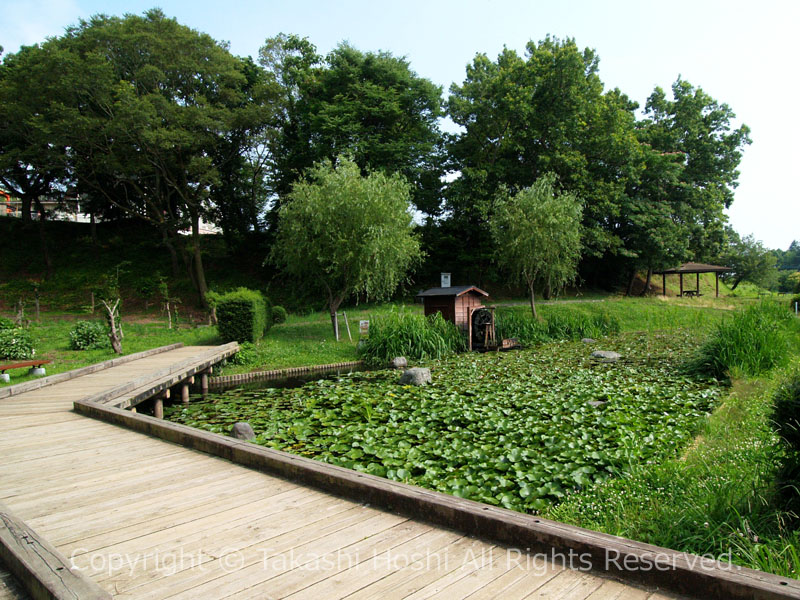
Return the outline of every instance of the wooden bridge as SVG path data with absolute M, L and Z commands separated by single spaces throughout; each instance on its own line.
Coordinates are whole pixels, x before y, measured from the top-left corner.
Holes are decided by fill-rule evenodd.
M 693 589 L 697 597 L 742 598 L 800 597 L 796 583 L 741 568 L 723 578 L 714 568 L 702 573 L 680 561 L 667 576 L 640 576 L 637 587 L 598 561 L 600 548 L 616 559 L 651 556 L 663 550 L 356 473 L 141 415 L 122 408 L 181 386 L 232 351 L 230 347 L 175 347 L 84 370 L 80 377 L 56 376 L 47 381 L 0 389 L 0 560 L 0 598 L 164 598 L 211 599 L 234 598 L 352 599 L 383 598 L 535 598 L 653 600 L 684 597 L 658 591 L 656 586 L 674 579 L 673 589 Z

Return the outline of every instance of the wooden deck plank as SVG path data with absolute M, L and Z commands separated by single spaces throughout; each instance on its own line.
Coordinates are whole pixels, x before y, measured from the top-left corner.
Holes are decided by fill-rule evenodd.
M 245 597 L 260 583 L 275 576 L 275 571 L 297 571 L 297 566 L 304 565 L 299 571 L 306 575 L 308 562 L 342 547 L 342 535 L 349 534 L 348 540 L 368 537 L 371 533 L 390 528 L 403 521 L 401 517 L 362 508 L 353 512 L 347 511 L 334 517 L 324 536 L 306 535 L 315 529 L 301 531 L 297 523 L 282 527 L 276 526 L 264 536 L 257 536 L 249 541 L 246 547 L 218 547 L 208 554 L 214 559 L 203 564 L 203 573 L 182 572 L 183 577 L 171 577 L 168 581 L 132 589 L 133 597 L 145 599 L 168 598 L 179 599 L 208 598 L 220 598 L 224 589 L 233 589 L 236 597 Z M 272 553 L 276 548 L 282 548 L 281 560 Z M 365 519 L 364 512 L 376 513 Z M 256 597 L 264 598 L 263 592 L 257 592 Z

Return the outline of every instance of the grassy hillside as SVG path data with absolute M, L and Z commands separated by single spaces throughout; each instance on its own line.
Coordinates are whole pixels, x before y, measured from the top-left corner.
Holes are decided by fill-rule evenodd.
M 131 222 L 97 225 L 97 241 L 92 240 L 90 224 L 62 222 L 45 223 L 45 239 L 52 262 L 52 276 L 47 279 L 38 224 L 25 226 L 19 219 L 2 218 L 0 224 L 0 309 L 9 310 L 21 296 L 27 303 L 27 310 L 32 311 L 34 296 L 34 282 L 39 282 L 42 310 L 80 311 L 89 304 L 91 290 L 103 276 L 119 267 L 124 302 L 127 310 L 145 310 L 155 303 L 158 277 L 162 275 L 169 278 L 170 292 L 180 298 L 186 310 L 196 307 L 197 299 L 185 266 L 180 262 L 177 276 L 173 276 L 169 254 L 154 230 L 141 223 Z M 256 247 L 247 249 L 236 255 L 228 254 L 221 236 L 203 236 L 203 257 L 208 281 L 211 289 L 224 289 L 243 285 L 263 289 L 270 273 L 260 266 L 267 251 Z

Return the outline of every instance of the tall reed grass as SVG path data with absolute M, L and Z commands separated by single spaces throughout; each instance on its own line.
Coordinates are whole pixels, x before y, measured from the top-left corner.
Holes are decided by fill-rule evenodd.
M 359 355 L 364 362 L 372 366 L 383 365 L 394 357 L 403 356 L 411 360 L 435 359 L 466 350 L 466 337 L 454 324 L 444 320 L 440 312 L 428 317 L 403 311 L 393 311 L 387 314 L 371 317 L 368 338 L 359 345 Z
M 799 329 L 794 319 L 784 306 L 772 301 L 763 301 L 735 313 L 731 318 L 722 321 L 689 361 L 687 367 L 688 372 L 706 374 L 721 379 L 729 376 L 732 372 L 746 376 L 756 376 L 787 363 L 790 356 L 790 331 Z
M 555 340 L 577 340 L 587 337 L 591 338 L 600 337 L 619 332 L 621 328 L 620 320 L 606 312 L 587 313 L 578 308 L 568 307 L 559 307 L 559 310 L 549 310 L 542 320 L 535 319 L 528 312 L 515 309 L 498 310 L 496 320 L 498 338 L 514 338 L 525 346 Z

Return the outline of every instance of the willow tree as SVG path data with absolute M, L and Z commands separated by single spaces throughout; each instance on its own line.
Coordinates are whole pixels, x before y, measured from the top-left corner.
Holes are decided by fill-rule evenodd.
M 533 317 L 537 318 L 534 292 L 538 285 L 555 291 L 573 282 L 577 274 L 577 266 L 581 255 L 582 205 L 575 194 L 567 192 L 559 192 L 556 188 L 556 175 L 548 173 L 514 195 L 506 195 L 497 200 L 495 213 L 490 223 L 500 266 L 525 283 L 529 292 Z
M 338 339 L 337 311 L 342 302 L 353 293 L 363 294 L 369 299 L 387 298 L 406 276 L 409 269 L 422 255 L 412 219 L 409 184 L 399 176 L 376 172 L 363 176 L 357 164 L 349 159 L 340 158 L 337 165 L 325 160 L 309 170 L 306 176 L 294 185 L 288 199 L 280 209 L 277 236 L 269 259 L 296 279 L 297 283 L 307 289 L 317 289 L 326 296 L 334 333 Z

